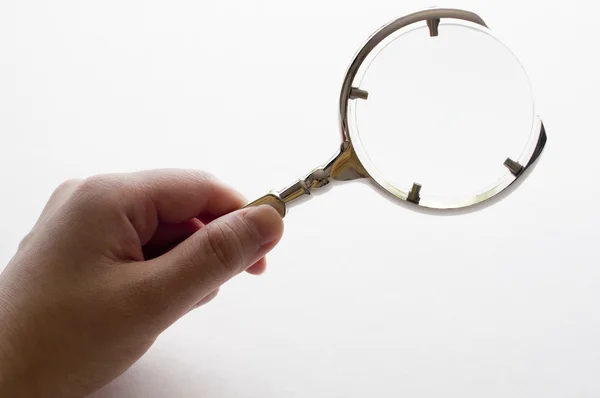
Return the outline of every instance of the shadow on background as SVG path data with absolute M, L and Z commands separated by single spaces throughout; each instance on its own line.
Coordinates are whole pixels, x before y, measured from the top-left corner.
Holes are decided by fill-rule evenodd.
M 270 390 L 268 385 L 253 380 L 250 384 L 246 380 L 237 378 L 234 373 L 219 374 L 216 366 L 213 370 L 209 364 L 194 366 L 200 358 L 181 358 L 171 353 L 158 353 L 153 349 L 143 357 L 127 371 L 122 375 L 86 398 L 196 398 L 200 397 L 223 398 L 252 398 L 256 397 L 267 398 L 280 397 L 274 391 Z

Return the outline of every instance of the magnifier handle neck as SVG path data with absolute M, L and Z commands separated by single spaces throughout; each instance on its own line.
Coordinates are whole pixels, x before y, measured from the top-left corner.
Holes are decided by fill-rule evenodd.
M 279 192 L 272 192 L 249 204 L 245 207 L 253 207 L 263 205 L 269 205 L 273 207 L 279 212 L 282 217 L 286 216 L 287 210 L 290 206 L 299 204 L 318 194 L 329 191 L 332 185 L 330 175 L 324 168 L 318 168 L 306 176 Z
M 273 206 L 284 217 L 289 206 L 299 204 L 316 195 L 328 192 L 336 181 L 346 181 L 369 177 L 359 161 L 350 142 L 344 142 L 341 146 L 340 150 L 324 165 L 315 169 L 303 178 L 297 181 L 281 191 L 276 192 L 272 192 L 246 206 L 248 207 L 265 204 Z

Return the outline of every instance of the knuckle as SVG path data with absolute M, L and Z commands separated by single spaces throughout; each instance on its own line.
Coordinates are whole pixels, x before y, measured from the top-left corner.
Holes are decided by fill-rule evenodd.
M 215 184 L 219 181 L 212 173 L 206 171 L 196 170 L 190 170 L 185 173 L 185 178 L 194 183 L 201 185 L 211 186 Z
M 202 306 L 207 304 L 216 298 L 219 292 L 219 289 L 216 289 L 216 290 L 212 292 L 203 298 L 195 304 L 192 308 L 192 310 L 196 309 Z
M 25 235 L 19 243 L 18 246 L 17 250 L 20 252 L 25 250 L 28 246 L 30 242 L 34 240 L 35 232 L 32 230 Z
M 106 175 L 98 175 L 87 178 L 83 180 L 80 186 L 80 190 L 84 192 L 90 192 L 103 191 L 114 187 L 116 178 Z
M 215 181 L 216 177 L 212 174 L 206 171 L 201 170 L 187 169 L 174 169 L 166 171 L 165 175 L 169 178 L 173 178 L 197 182 L 208 182 Z
M 81 180 L 75 179 L 70 179 L 63 182 L 54 189 L 42 211 L 34 227 L 43 224 L 57 214 L 63 206 L 65 206 L 70 200 L 73 194 L 81 182 Z M 33 234 L 33 229 L 23 240 L 20 245 L 19 248 L 25 247 Z
M 200 170 L 202 171 L 195 171 L 193 172 L 195 177 L 200 180 L 209 182 L 217 180 L 216 179 L 216 177 L 211 173 L 206 171 Z
M 111 204 L 118 201 L 119 199 L 121 185 L 119 179 L 115 177 L 107 175 L 96 176 L 90 177 L 80 182 L 77 186 L 76 191 L 79 197 L 83 198 L 86 202 L 95 204 L 102 203 L 109 203 Z
M 82 180 L 73 179 L 69 179 L 61 183 L 54 191 L 50 197 L 48 201 L 48 207 L 54 207 L 67 200 L 71 195 L 78 187 Z
M 212 224 L 207 227 L 207 239 L 212 253 L 215 257 L 219 265 L 224 268 L 227 272 L 234 273 L 240 272 L 245 260 L 244 246 L 241 236 L 238 231 L 238 227 L 229 223 L 230 222 L 224 220 L 221 222 Z
M 58 194 L 69 193 L 71 192 L 78 187 L 78 185 L 83 181 L 80 179 L 69 179 L 63 182 L 55 189 L 54 194 Z

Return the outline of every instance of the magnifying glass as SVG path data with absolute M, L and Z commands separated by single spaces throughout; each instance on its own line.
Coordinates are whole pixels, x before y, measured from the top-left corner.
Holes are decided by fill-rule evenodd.
M 454 9 L 428 9 L 396 19 L 375 32 L 354 57 L 342 85 L 339 107 L 341 146 L 331 160 L 283 190 L 269 193 L 247 206 L 271 205 L 284 217 L 290 207 L 317 193 L 326 192 L 333 182 L 357 180 L 368 181 L 379 191 L 396 200 L 424 208 L 445 210 L 467 208 L 497 196 L 522 177 L 542 153 L 547 139 L 543 123 L 536 115 L 530 82 L 522 66 L 512 52 L 492 35 L 485 22 L 475 13 Z

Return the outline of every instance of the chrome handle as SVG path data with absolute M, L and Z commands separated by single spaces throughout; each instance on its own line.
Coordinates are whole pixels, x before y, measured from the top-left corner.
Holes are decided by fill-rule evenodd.
M 327 192 L 332 186 L 332 182 L 337 181 L 347 181 L 362 178 L 368 178 L 370 177 L 358 160 L 350 142 L 344 142 L 336 155 L 328 162 L 323 166 L 315 169 L 303 178 L 297 181 L 281 191 L 274 191 L 250 203 L 246 207 L 253 207 L 265 204 L 270 205 L 276 209 L 283 218 L 285 216 L 290 205 L 295 205 L 303 202 L 307 199 L 316 194 L 321 194 Z

